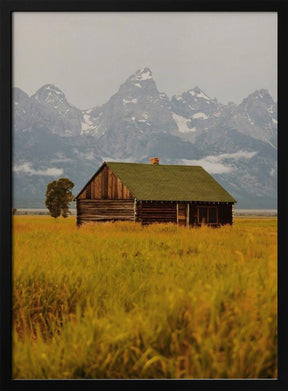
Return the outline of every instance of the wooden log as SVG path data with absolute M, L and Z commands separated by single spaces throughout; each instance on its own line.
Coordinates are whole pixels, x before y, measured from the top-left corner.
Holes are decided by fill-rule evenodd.
M 144 224 L 148 224 L 156 222 L 168 223 L 169 222 L 176 222 L 177 218 L 176 203 L 166 202 L 160 202 L 154 201 L 152 202 L 143 202 L 138 204 L 138 210 L 139 220 Z
M 77 199 L 77 222 L 79 223 L 91 221 L 102 221 L 121 220 L 125 220 L 134 221 L 134 200 L 85 200 Z

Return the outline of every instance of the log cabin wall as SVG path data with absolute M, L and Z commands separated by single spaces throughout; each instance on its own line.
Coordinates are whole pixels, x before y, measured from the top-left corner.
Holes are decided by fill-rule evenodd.
M 77 219 L 77 226 L 87 222 L 112 221 L 118 220 L 125 221 L 134 221 L 134 200 L 92 200 L 76 199 Z
M 232 206 L 234 204 L 226 204 L 224 203 L 219 205 L 219 224 L 223 225 L 224 224 L 231 224 L 233 223 Z
M 126 221 L 135 221 L 134 204 L 134 197 L 128 189 L 112 171 L 105 165 L 102 169 L 86 186 L 76 200 L 77 218 L 77 225 L 88 222 L 107 221 L 121 220 Z
M 78 199 L 105 200 L 133 200 L 134 198 L 130 191 L 112 171 L 110 168 L 105 165 L 99 173 L 89 182 L 85 188 L 78 197 Z
M 162 223 L 166 223 L 170 222 L 177 223 L 180 225 L 199 226 L 199 208 L 204 208 L 209 209 L 210 219 L 212 216 L 212 208 L 213 210 L 215 219 L 212 223 L 208 221 L 208 224 L 215 225 L 232 224 L 232 204 L 221 203 L 219 204 L 187 202 L 154 202 L 144 202 L 137 202 L 137 210 L 136 221 L 140 221 L 143 224 L 149 224 L 157 222 Z M 189 208 L 187 208 L 187 204 L 189 204 Z
M 208 221 L 208 224 L 215 225 L 233 224 L 232 213 L 232 204 L 221 203 L 217 204 L 209 203 L 202 203 L 190 203 L 189 210 L 189 225 L 196 226 L 200 224 L 199 208 L 208 208 L 210 212 L 210 219 L 211 217 L 211 209 L 215 209 L 214 215 L 217 221 L 212 223 Z
M 143 224 L 160 223 L 168 223 L 170 222 L 177 223 L 177 215 L 176 202 L 157 202 L 159 201 L 147 202 L 143 201 L 137 203 L 137 221 L 139 221 Z

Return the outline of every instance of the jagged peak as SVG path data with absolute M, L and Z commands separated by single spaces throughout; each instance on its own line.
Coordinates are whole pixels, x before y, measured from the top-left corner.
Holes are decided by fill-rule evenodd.
M 202 90 L 197 86 L 193 87 L 195 88 L 189 89 L 188 91 L 181 93 L 183 94 L 178 94 L 173 96 L 172 99 L 180 100 L 188 98 L 190 94 L 193 98 L 201 99 L 201 98 L 206 100 L 208 101 L 213 100 L 215 99 L 212 99 Z
M 64 95 L 64 94 L 59 88 L 54 85 L 49 83 L 50 84 L 46 84 L 41 87 L 36 93 L 36 94 L 44 91 L 55 92 L 57 94 L 59 94 Z
M 152 72 L 151 72 L 150 68 L 146 67 L 144 68 L 138 69 L 128 80 L 135 83 L 144 82 L 148 80 L 153 80 Z
M 151 79 L 152 77 L 152 70 L 151 72 L 150 68 L 146 67 L 141 69 L 140 69 L 136 71 L 135 76 L 140 79 L 143 80 Z
M 142 88 L 147 91 L 147 88 L 151 92 L 152 90 L 156 91 L 157 89 L 156 84 L 153 78 L 150 68 L 146 67 L 139 69 L 133 74 L 122 84 L 121 84 L 119 92 L 120 91 L 125 91 L 128 86 L 128 89 L 133 88 L 135 91 L 136 96 L 139 92 L 140 93 Z
M 46 84 L 39 89 L 38 89 L 36 93 L 32 97 L 40 103 L 46 103 L 53 106 L 56 104 L 63 103 L 67 104 L 68 103 L 66 99 L 65 94 L 59 88 L 52 84 Z
M 210 97 L 205 93 L 197 86 L 196 86 L 192 89 L 188 90 L 188 93 L 193 96 L 197 98 L 203 98 L 207 100 L 210 100 Z
M 270 104 L 268 105 L 275 103 L 272 97 L 267 89 L 257 89 L 246 97 L 246 98 L 243 99 L 242 104 L 246 104 L 248 102 L 252 100 L 257 100 L 262 102 L 265 104 Z
M 258 89 L 256 90 L 248 96 L 255 97 L 259 97 L 261 98 L 266 97 L 268 97 L 266 96 L 271 97 L 271 96 L 268 91 L 267 89 Z
M 194 91 L 195 93 L 199 93 L 204 92 L 197 86 L 196 86 L 192 89 L 188 91 Z

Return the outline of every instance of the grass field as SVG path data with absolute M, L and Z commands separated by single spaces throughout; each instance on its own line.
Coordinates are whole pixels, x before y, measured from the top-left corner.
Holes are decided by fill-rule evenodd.
M 13 379 L 57 379 L 112 378 L 116 379 L 151 378 L 277 378 L 277 218 L 235 218 L 235 224 L 217 229 L 206 227 L 188 229 L 170 224 L 166 225 L 158 224 L 145 227 L 132 223 L 112 223 L 88 224 L 80 228 L 75 227 L 75 217 L 55 220 L 48 216 L 13 216 Z

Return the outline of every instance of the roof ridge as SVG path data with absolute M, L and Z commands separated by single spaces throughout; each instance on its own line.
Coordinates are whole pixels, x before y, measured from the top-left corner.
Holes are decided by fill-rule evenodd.
M 182 168 L 189 167 L 198 167 L 202 169 L 207 172 L 202 166 L 198 165 L 192 165 L 174 164 L 164 164 L 158 163 L 160 164 L 143 163 L 135 162 L 129 162 L 111 161 L 106 161 L 103 163 L 110 164 L 118 164 L 137 165 L 142 165 L 154 167 L 156 166 L 159 167 L 167 166 L 172 167 L 184 167 Z

